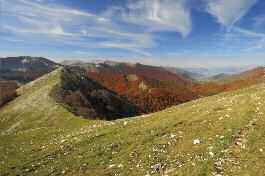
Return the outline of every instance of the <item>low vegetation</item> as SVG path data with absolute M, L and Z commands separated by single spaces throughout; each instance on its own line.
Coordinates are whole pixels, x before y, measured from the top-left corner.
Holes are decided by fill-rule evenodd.
M 225 93 L 210 97 L 200 99 L 169 108 L 157 113 L 111 121 L 89 120 L 78 117 L 72 113 L 62 104 L 49 95 L 56 85 L 61 83 L 62 70 L 59 69 L 18 89 L 19 97 L 0 109 L 0 175 L 98 175 L 136 175 L 170 175 L 188 175 L 192 176 L 205 175 L 264 175 L 265 155 L 265 149 L 264 145 L 265 135 L 264 129 L 265 123 L 265 84 L 261 84 L 237 91 Z

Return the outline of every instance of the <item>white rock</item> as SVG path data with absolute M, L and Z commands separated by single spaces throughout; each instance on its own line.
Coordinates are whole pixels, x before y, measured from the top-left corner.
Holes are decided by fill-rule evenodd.
M 152 168 L 157 172 L 161 170 L 162 165 L 159 163 L 152 166 Z
M 177 136 L 174 134 L 170 134 L 170 138 L 175 138 Z
M 109 168 L 111 168 L 115 167 L 115 164 L 111 164 L 110 166 L 109 164 Z
M 194 139 L 193 142 L 194 145 L 199 144 L 201 143 L 199 139 Z
M 236 145 L 241 146 L 242 146 L 242 143 L 238 141 L 237 140 Z
M 214 153 L 213 152 L 209 152 L 209 154 L 212 158 L 214 155 Z
M 122 168 L 123 166 L 123 164 L 119 164 L 118 167 L 118 168 Z

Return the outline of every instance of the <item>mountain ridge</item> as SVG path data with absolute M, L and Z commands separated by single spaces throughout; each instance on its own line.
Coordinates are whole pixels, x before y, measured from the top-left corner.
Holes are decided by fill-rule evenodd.
M 263 173 L 265 161 L 262 153 L 264 136 L 264 118 L 265 91 L 263 83 L 248 88 L 204 98 L 186 103 L 152 114 L 108 122 L 96 120 L 87 120 L 77 117 L 50 96 L 50 92 L 60 81 L 61 70 L 59 69 L 18 89 L 19 97 L 0 109 L 0 147 L 1 155 L 0 170 L 2 174 L 47 175 L 71 175 L 75 174 L 82 175 L 111 175 L 115 174 L 126 175 L 158 175 L 162 173 L 169 175 L 206 175 L 210 173 L 227 175 L 254 174 Z M 257 163 L 253 168 L 253 162 Z
M 54 70 L 60 66 L 60 65 L 48 59 L 41 57 L 21 56 L 17 57 L 12 57 L 0 58 L 0 79 L 7 80 L 16 81 L 21 84 L 24 84 L 36 79 Z
M 61 75 L 61 84 L 56 86 L 56 87 L 53 91 L 52 95 L 58 102 L 63 103 L 68 105 L 70 111 L 85 118 L 91 119 L 96 118 L 110 120 L 132 116 L 136 116 L 138 113 L 138 109 L 130 102 L 124 97 L 122 97 L 111 91 L 107 89 L 95 81 L 88 78 L 84 69 L 77 67 L 63 67 Z

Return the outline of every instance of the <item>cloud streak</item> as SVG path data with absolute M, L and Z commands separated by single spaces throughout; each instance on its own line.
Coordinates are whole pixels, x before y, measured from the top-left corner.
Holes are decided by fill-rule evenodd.
M 244 49 L 246 51 L 252 51 L 258 49 L 264 49 L 265 47 L 264 42 L 265 38 L 265 34 L 263 33 L 255 32 L 255 30 L 251 29 L 246 29 L 242 27 L 241 28 L 239 24 L 236 24 L 245 17 L 253 6 L 257 4 L 258 0 L 208 0 L 207 5 L 206 11 L 214 17 L 215 17 L 218 23 L 223 26 L 227 29 L 227 33 L 225 35 L 226 41 L 228 41 L 232 42 L 235 40 L 242 39 L 242 37 L 247 37 L 252 39 L 247 43 L 248 48 Z M 263 24 L 265 20 L 264 21 L 264 16 L 265 15 L 254 18 L 254 26 L 259 26 Z M 240 34 L 239 37 L 234 39 L 229 37 L 230 36 L 235 33 Z
M 126 8 L 112 8 L 108 14 L 111 14 L 116 17 L 118 16 L 123 19 L 123 21 L 145 27 L 147 31 L 151 32 L 160 31 L 171 31 L 180 33 L 184 38 L 188 35 L 192 29 L 192 23 L 191 19 L 190 10 L 186 5 L 186 0 L 151 0 L 153 1 L 147 0 L 132 0 L 127 4 Z
M 43 46 L 45 52 L 53 51 L 57 48 L 62 50 L 69 49 L 69 51 L 61 51 L 67 54 L 75 53 L 72 51 L 79 51 L 84 55 L 90 52 L 101 54 L 108 54 L 118 56 L 126 55 L 129 57 L 149 58 L 169 56 L 173 58 L 182 57 L 184 50 L 187 51 L 186 55 L 203 52 L 227 54 L 234 54 L 234 51 L 243 51 L 247 48 L 252 51 L 264 49 L 265 34 L 262 33 L 264 25 L 264 14 L 261 13 L 257 14 L 249 13 L 259 0 L 131 0 L 117 1 L 117 3 L 105 3 L 109 6 L 95 10 L 92 3 L 82 8 L 83 3 L 77 1 L 75 4 L 80 8 L 74 7 L 63 6 L 64 0 L 0 0 L 2 4 L 1 33 L 2 35 L 0 40 L 17 43 L 23 48 L 27 45 L 33 46 Z M 96 2 L 94 3 L 100 7 L 102 4 Z
M 145 0 L 129 1 L 125 8 L 121 7 L 111 8 L 101 15 L 67 7 L 53 3 L 47 3 L 47 1 L 25 0 L 12 0 L 3 2 L 3 23 L 1 28 L 4 32 L 11 33 L 17 36 L 27 37 L 36 43 L 45 41 L 53 43 L 55 40 L 65 44 L 85 48 L 100 48 L 104 49 L 108 48 L 118 50 L 125 50 L 143 56 L 151 56 L 152 54 L 144 50 L 157 46 L 152 32 L 162 31 L 179 32 L 184 38 L 188 35 L 192 29 L 192 24 L 190 10 L 186 5 L 186 0 L 152 0 L 154 1 Z M 125 30 L 122 25 L 117 24 L 113 18 L 118 18 L 124 22 L 145 27 L 144 32 L 133 32 Z M 114 10 L 115 8 L 120 10 Z
M 148 48 L 153 46 L 154 42 L 150 34 L 144 34 L 129 32 L 123 30 L 109 19 L 105 17 L 75 9 L 69 8 L 55 4 L 48 4 L 42 1 L 38 2 L 31 0 L 12 0 L 3 2 L 3 20 L 4 18 L 2 28 L 5 32 L 12 33 L 16 35 L 21 35 L 38 38 L 38 42 L 45 40 L 52 40 L 56 39 L 62 42 L 76 46 L 84 47 L 84 42 L 85 40 L 88 46 L 94 46 L 105 48 L 109 48 L 126 50 L 142 55 L 142 54 L 147 55 L 147 52 L 141 51 L 144 48 Z M 100 38 L 100 41 L 109 41 L 113 45 L 104 45 L 93 39 Z M 91 41 L 93 44 L 89 45 Z
M 207 11 L 217 19 L 218 23 L 227 27 L 231 27 L 232 26 L 236 23 L 243 17 L 245 16 L 250 9 L 258 0 L 209 0 L 208 3 L 207 7 Z

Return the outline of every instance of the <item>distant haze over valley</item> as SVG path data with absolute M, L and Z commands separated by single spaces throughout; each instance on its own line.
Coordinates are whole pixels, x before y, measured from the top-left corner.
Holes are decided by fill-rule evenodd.
M 96 63 L 94 64 L 101 63 L 105 63 L 103 62 L 110 63 L 127 63 L 134 64 L 138 63 L 150 65 L 154 65 L 163 67 L 176 68 L 188 71 L 205 76 L 211 76 L 224 73 L 225 74 L 234 74 L 242 72 L 259 66 L 263 66 L 262 64 L 258 65 L 260 64 L 255 65 L 255 64 L 246 65 L 242 66 L 238 65 L 230 66 L 232 65 L 222 66 L 215 65 L 211 66 L 204 66 L 206 67 L 198 66 L 188 66 L 186 67 L 180 64 L 176 64 L 176 65 L 173 64 L 169 66 L 169 65 L 165 63 L 161 65 L 160 64 L 156 64 L 140 62 L 132 62 L 134 61 L 129 62 L 112 59 L 82 59 L 78 60 L 69 59 L 65 60 L 59 62 L 62 64 L 69 65 L 80 63 Z

